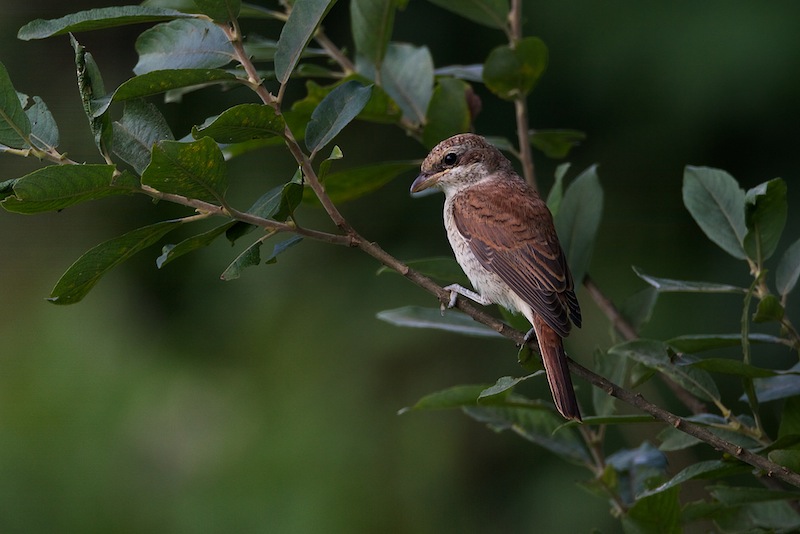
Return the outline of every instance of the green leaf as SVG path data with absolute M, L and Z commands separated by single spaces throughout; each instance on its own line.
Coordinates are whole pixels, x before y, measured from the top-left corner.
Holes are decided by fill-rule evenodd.
M 772 446 L 778 445 L 778 448 L 786 448 L 794 446 L 797 442 L 783 445 L 778 442 L 783 442 L 795 438 L 800 441 L 800 397 L 793 397 L 786 400 L 781 414 L 778 435 L 780 439 L 773 442 Z
M 136 49 L 139 59 L 133 70 L 138 75 L 160 70 L 195 69 L 211 69 L 227 65 L 235 58 L 235 52 L 231 43 L 220 27 L 209 21 L 201 19 L 180 19 L 157 25 L 143 32 L 136 41 Z
M 764 490 L 757 488 L 730 488 L 726 486 L 722 486 L 711 489 L 712 496 L 719 499 L 724 507 L 718 513 L 711 507 L 709 511 L 718 531 L 735 533 L 790 532 L 797 532 L 800 527 L 800 517 L 790 504 L 786 501 L 793 498 L 787 495 L 784 500 L 761 500 L 767 497 L 766 493 L 759 496 L 760 492 L 771 492 L 771 490 Z
M 800 450 L 774 450 L 768 454 L 768 459 L 795 472 L 800 472 Z
M 444 77 L 439 79 L 434 91 L 427 110 L 427 123 L 423 132 L 423 144 L 426 148 L 430 149 L 443 140 L 457 134 L 470 131 L 471 117 L 466 97 L 469 85 L 459 79 L 448 77 Z
M 224 271 L 220 276 L 220 280 L 227 281 L 238 279 L 245 268 L 259 265 L 261 261 L 260 253 L 260 249 L 263 243 L 263 239 L 259 239 L 248 247 L 240 254 L 233 261 Z
M 709 487 L 709 491 L 712 496 L 724 504 L 729 506 L 777 500 L 796 500 L 800 499 L 800 492 L 775 490 L 765 489 L 767 488 L 744 487 L 720 486 Z
M 757 398 L 761 402 L 767 402 L 792 397 L 800 394 L 800 375 L 795 373 L 800 373 L 800 364 L 796 364 L 784 373 L 777 376 L 754 380 L 754 384 Z
M 334 2 L 330 0 L 304 0 L 293 5 L 292 10 L 280 34 L 274 59 L 275 71 L 277 79 L 281 84 L 285 84 L 288 80 L 296 66 L 304 49 L 312 37 L 322 19 Z
M 60 279 L 52 291 L 48 300 L 56 304 L 72 304 L 81 301 L 107 272 L 142 250 L 154 244 L 165 235 L 182 224 L 182 219 L 161 222 L 131 231 L 123 235 L 100 244 L 88 251 L 75 262 Z
M 77 71 L 78 86 L 86 115 L 97 147 L 101 154 L 107 158 L 111 152 L 113 140 L 113 128 L 106 109 L 98 110 L 95 99 L 105 95 L 105 87 L 99 69 L 91 53 L 86 52 L 84 47 L 70 34 L 70 38 L 75 54 L 75 60 Z
M 617 354 L 610 353 L 597 349 L 594 352 L 594 368 L 595 372 L 605 377 L 613 383 L 619 385 L 623 385 L 627 372 L 627 367 L 628 359 Z M 616 412 L 616 399 L 605 391 L 599 388 L 592 388 L 592 398 L 595 411 L 598 416 L 610 416 Z
M 459 385 L 437 392 L 424 396 L 412 406 L 401 409 L 398 414 L 403 414 L 412 411 L 425 410 L 452 409 L 467 406 L 476 406 L 478 397 L 482 391 L 486 389 L 487 385 Z
M 535 130 L 530 133 L 529 138 L 531 145 L 543 152 L 548 157 L 555 159 L 562 159 L 566 157 L 572 148 L 580 144 L 587 137 L 584 132 L 573 130 Z
M 299 180 L 300 175 L 298 170 L 297 178 L 285 184 L 271 189 L 264 194 L 247 210 L 248 214 L 267 219 L 271 219 L 283 222 L 291 216 L 302 199 L 303 187 Z M 233 243 L 239 238 L 253 230 L 257 226 L 239 221 L 226 232 L 226 237 Z
M 540 372 L 514 378 L 516 377 L 505 376 L 498 379 L 495 384 L 483 390 L 478 397 L 478 402 L 481 403 L 492 402 L 492 399 L 505 399 L 508 395 L 518 384 L 531 378 L 543 374 Z
M 706 427 L 710 431 L 722 439 L 738 446 L 749 449 L 755 449 L 762 445 L 754 439 L 742 434 L 737 430 L 730 429 L 729 421 L 719 415 L 703 413 L 683 418 L 686 420 Z M 657 435 L 662 442 L 659 448 L 664 451 L 672 451 L 681 450 L 703 442 L 699 439 L 684 433 L 676 428 L 667 426 Z M 746 416 L 738 416 L 744 424 L 754 425 L 753 419 Z
M 724 171 L 712 168 L 687 166 L 684 173 L 683 192 L 683 202 L 697 223 L 710 240 L 737 259 L 746 259 L 746 254 L 742 245 L 747 229 L 745 223 L 745 194 L 733 177 Z
M 548 59 L 548 49 L 542 40 L 536 37 L 526 37 L 517 42 L 514 49 L 507 45 L 502 45 L 493 49 L 486 60 L 483 70 L 483 79 L 486 86 L 499 97 L 508 100 L 526 96 L 530 93 L 547 67 Z
M 57 125 L 53 116 L 47 106 L 41 98 L 37 96 L 32 96 L 33 103 L 25 112 L 28 117 L 31 126 L 30 139 L 32 144 L 38 148 L 44 150 L 49 150 L 58 146 L 59 142 L 59 133 Z
M 209 137 L 205 137 L 200 140 L 188 143 L 173 141 L 162 141 L 155 145 L 152 152 L 152 160 L 142 175 L 142 183 L 165 193 L 172 193 L 194 199 L 212 202 L 222 202 L 228 183 L 227 171 L 222 153 L 216 143 Z
M 649 321 L 658 297 L 658 292 L 652 287 L 647 287 L 627 297 L 622 303 L 620 307 L 620 311 L 625 318 L 635 330 L 640 331 Z
M 570 163 L 561 163 L 556 169 L 554 176 L 554 182 L 548 193 L 546 203 L 553 216 L 555 217 L 559 211 L 561 202 L 563 199 L 564 190 L 563 181 L 566 174 L 570 167 Z
M 272 107 L 260 104 L 241 104 L 226 110 L 209 124 L 200 127 L 196 126 L 192 128 L 192 135 L 196 138 L 207 136 L 213 138 L 216 142 L 224 144 L 238 143 L 256 139 L 261 139 L 284 135 L 286 124 L 282 115 L 277 115 Z
M 470 317 L 456 310 L 447 310 L 443 313 L 437 308 L 427 308 L 415 306 L 408 306 L 400 308 L 382 311 L 377 314 L 377 318 L 396 326 L 442 330 L 469 336 L 501 338 L 499 333 L 475 321 Z
M 165 245 L 162 249 L 162 253 L 156 260 L 156 266 L 160 269 L 172 261 L 190 252 L 209 245 L 218 237 L 226 232 L 229 228 L 235 224 L 235 221 L 231 221 L 204 232 L 186 239 L 176 244 L 171 244 Z
M 496 29 L 503 29 L 506 27 L 509 11 L 509 5 L 508 0 L 462 0 L 458 2 L 454 2 L 451 0 L 428 0 L 432 3 L 438 6 L 477 23 Z
M 373 85 L 371 96 L 363 110 L 357 115 L 358 119 L 367 121 L 392 124 L 400 120 L 402 115 L 399 107 L 382 88 Z M 292 113 L 300 118 L 304 127 L 319 104 L 331 91 L 343 83 L 353 80 L 360 82 L 364 85 L 370 83 L 370 79 L 357 75 L 353 75 L 340 82 L 326 87 L 322 87 L 313 81 L 306 81 L 307 96 L 292 104 Z
M 564 421 L 555 411 L 554 407 L 531 402 L 512 394 L 501 402 L 483 406 L 463 407 L 464 412 L 470 417 L 487 425 L 495 431 L 511 430 L 523 438 L 552 452 L 567 461 L 584 466 L 590 457 L 576 431 L 564 427 Z
M 351 26 L 353 39 L 357 55 L 367 60 L 379 70 L 391 36 L 396 9 L 405 3 L 401 0 L 351 0 L 350 6 Z
M 397 162 L 389 162 L 350 169 L 329 174 L 325 181 L 326 193 L 335 204 L 341 204 L 364 196 L 384 186 L 397 177 L 411 169 L 418 167 L 418 162 L 399 161 Z M 307 190 L 304 194 L 304 201 L 316 204 L 319 202 L 312 190 Z
M 720 402 L 720 393 L 711 376 L 704 371 L 689 366 L 673 364 L 668 356 L 666 344 L 659 341 L 640 339 L 619 344 L 609 349 L 609 353 L 617 354 L 626 357 L 665 374 L 689 391 L 702 399 L 714 402 Z
M 270 256 L 265 260 L 265 264 L 273 264 L 277 262 L 277 257 L 288 249 L 298 244 L 303 240 L 302 236 L 294 235 L 288 239 L 280 242 L 274 245 L 273 250 Z
M 628 534 L 638 533 L 645 534 L 656 532 L 661 533 L 674 533 L 678 534 L 682 532 L 681 523 L 681 509 L 679 499 L 679 488 L 675 487 L 643 498 L 638 498 L 634 504 L 622 518 L 623 529 Z
M 467 284 L 469 283 L 463 271 L 453 257 L 436 257 L 405 261 L 407 266 L 426 276 L 445 283 L 460 283 Z M 377 274 L 389 273 L 398 274 L 399 272 L 384 266 L 378 269 Z
M 800 238 L 786 250 L 777 267 L 776 274 L 776 286 L 779 294 L 783 297 L 789 294 L 794 288 L 800 276 Z
M 686 335 L 673 338 L 666 342 L 677 351 L 684 353 L 695 353 L 720 348 L 739 347 L 742 343 L 742 336 L 740 332 L 733 334 L 701 335 Z M 782 344 L 784 339 L 766 334 L 752 333 L 748 337 L 749 343 L 767 343 Z
M 562 246 L 568 260 L 571 272 L 576 284 L 580 285 L 588 270 L 597 233 L 602 216 L 603 204 L 603 191 L 596 172 L 596 166 L 591 166 L 575 179 L 566 190 L 555 218 L 555 226 Z
M 400 43 L 389 43 L 380 72 L 381 86 L 401 109 L 403 118 L 415 124 L 424 124 L 426 119 L 426 112 L 433 94 L 434 77 L 433 72 L 433 61 L 429 50 L 425 47 L 417 47 L 410 44 Z M 363 73 L 368 70 L 359 70 Z
M 154 105 L 141 100 L 126 102 L 122 119 L 118 122 L 113 123 L 114 134 L 113 145 L 113 151 L 124 161 L 132 166 L 140 176 L 150 162 L 152 148 L 158 141 L 175 139 L 164 117 Z
M 757 307 L 757 310 L 753 316 L 753 321 L 757 323 L 770 322 L 780 322 L 784 316 L 784 309 L 779 300 L 775 295 L 769 294 L 760 300 Z
M 771 180 L 749 190 L 745 195 L 745 219 L 747 230 L 743 243 L 744 248 L 750 259 L 761 265 L 774 254 L 787 219 L 787 187 L 785 181 L 779 178 Z
M 638 497 L 646 497 L 672 488 L 690 480 L 699 479 L 714 479 L 748 472 L 752 469 L 743 463 L 720 460 L 709 460 L 707 461 L 701 461 L 690 465 L 679 472 L 673 478 L 666 482 L 639 495 Z
M 334 89 L 321 101 L 312 114 L 311 119 L 306 128 L 305 137 L 305 142 L 312 155 L 332 140 L 348 124 L 358 115 L 365 106 L 370 98 L 372 86 L 363 87 L 358 81 L 348 81 Z
M 241 9 L 241 0 L 194 0 L 194 2 L 202 12 L 217 22 L 225 22 L 235 20 L 238 16 Z
M 0 182 L 0 202 L 6 199 L 14 194 L 13 187 L 19 180 L 17 177 L 16 179 L 12 179 Z
M 707 282 L 685 281 L 655 277 L 646 274 L 637 267 L 633 267 L 635 274 L 656 289 L 659 293 L 668 292 L 712 293 L 726 293 L 743 294 L 747 292 L 745 288 L 723 284 Z
M 30 22 L 19 30 L 17 37 L 22 40 L 40 39 L 72 32 L 73 33 L 127 25 L 190 17 L 191 15 L 170 9 L 138 6 L 124 6 L 93 9 L 72 14 L 56 19 L 45 20 L 39 19 Z
M 691 366 L 695 368 L 718 373 L 735 375 L 748 378 L 761 378 L 773 376 L 777 374 L 775 371 L 746 364 L 738 360 L 727 359 L 723 358 L 707 358 L 692 363 Z
M 79 203 L 115 195 L 130 193 L 138 189 L 138 185 L 131 175 L 122 175 L 115 180 L 113 177 L 115 168 L 110 165 L 65 165 L 44 167 L 15 181 L 13 188 L 15 194 L 4 199 L 2 206 L 8 211 L 18 213 L 29 214 L 60 210 Z

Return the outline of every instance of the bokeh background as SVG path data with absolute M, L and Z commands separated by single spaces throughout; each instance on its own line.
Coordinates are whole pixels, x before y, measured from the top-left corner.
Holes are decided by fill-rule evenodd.
M 186 212 L 139 198 L 121 198 L 33 217 L 0 213 L 0 529 L 4 532 L 521 532 L 613 532 L 619 528 L 606 503 L 576 486 L 588 474 L 509 433 L 495 434 L 456 412 L 395 414 L 425 394 L 461 383 L 492 383 L 499 376 L 521 374 L 511 344 L 393 327 L 375 319 L 377 311 L 411 304 L 435 306 L 431 297 L 396 275 L 376 275 L 377 263 L 355 251 L 309 242 L 284 254 L 276 264 L 247 270 L 240 280 L 224 283 L 218 276 L 244 245 L 222 242 L 156 270 L 157 246 L 112 272 L 78 305 L 60 308 L 44 301 L 59 275 L 86 249 L 130 229 Z M 800 111 L 800 4 L 788 0 L 768 3 L 591 1 L 525 2 L 526 34 L 541 36 L 550 49 L 550 67 L 530 99 L 532 125 L 539 128 L 573 128 L 587 132 L 588 139 L 570 155 L 572 175 L 596 162 L 605 192 L 605 212 L 591 270 L 599 286 L 618 303 L 645 286 L 632 273 L 631 264 L 658 276 L 748 284 L 747 268 L 710 244 L 681 205 L 681 181 L 685 164 L 725 168 L 747 188 L 780 175 L 789 182 L 789 220 L 779 253 L 800 235 L 797 128 Z M 66 36 L 38 42 L 17 42 L 16 30 L 27 21 L 120 2 L 0 1 L 0 55 L 18 90 L 45 99 L 61 127 L 61 148 L 78 161 L 98 161 L 77 94 L 71 49 Z M 362 233 L 403 259 L 450 254 L 441 224 L 441 196 L 411 199 L 407 193 L 413 172 L 373 195 L 342 207 L 345 214 Z M 437 66 L 482 62 L 492 47 L 504 43 L 502 34 L 460 19 L 424 1 L 414 0 L 397 16 L 394 39 L 429 46 Z M 690 333 L 736 331 L 741 309 L 737 297 L 672 295 L 661 299 L 645 335 L 657 338 Z M 348 128 L 338 141 L 346 157 L 339 166 L 424 156 L 424 148 L 391 127 L 362 124 Z M 241 207 L 293 174 L 292 161 L 278 148 L 234 161 L 231 194 Z M 136 60 L 132 42 L 143 26 L 78 35 L 97 60 L 110 88 L 127 79 Z M 247 94 L 209 91 L 163 107 L 178 135 Z M 571 337 L 568 348 L 575 358 L 590 366 L 592 350 L 610 345 L 609 326 L 584 291 L 580 291 L 586 326 Z M 479 134 L 514 136 L 513 111 L 477 86 L 485 105 L 476 125 Z M 351 49 L 347 1 L 338 2 L 325 25 L 333 40 Z M 40 164 L 2 155 L 0 180 L 21 176 Z M 759 349 L 755 358 L 762 365 L 789 365 L 790 354 Z M 613 447 L 636 446 L 654 427 L 612 437 Z M 555 163 L 537 154 L 537 170 L 543 189 L 550 188 Z M 300 214 L 306 224 L 330 229 L 322 214 L 309 207 Z M 647 395 L 678 410 L 666 392 L 653 388 Z M 525 392 L 547 397 L 542 380 Z M 589 385 L 578 382 L 580 397 L 588 403 Z M 257 30 L 274 36 L 276 27 L 266 24 Z

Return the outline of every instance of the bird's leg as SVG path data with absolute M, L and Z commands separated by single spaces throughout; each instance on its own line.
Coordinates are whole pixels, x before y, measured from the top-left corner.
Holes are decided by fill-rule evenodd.
M 447 309 L 455 307 L 457 297 L 459 294 L 475 302 L 485 306 L 486 305 L 492 304 L 492 302 L 484 297 L 484 296 L 474 291 L 465 288 L 458 284 L 452 284 L 445 287 L 443 289 L 450 291 L 450 299 L 447 305 Z M 444 304 L 442 304 L 442 311 L 446 310 Z

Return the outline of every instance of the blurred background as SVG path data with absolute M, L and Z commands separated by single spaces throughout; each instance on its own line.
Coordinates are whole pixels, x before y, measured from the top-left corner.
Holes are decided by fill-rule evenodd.
M 65 268 L 93 245 L 137 227 L 187 212 L 140 198 L 115 198 L 35 217 L 1 213 L 0 292 L 0 529 L 4 532 L 482 532 L 612 532 L 620 529 L 604 502 L 575 485 L 589 474 L 508 433 L 496 434 L 456 412 L 395 414 L 425 394 L 462 383 L 493 383 L 499 376 L 520 374 L 514 345 L 429 331 L 397 329 L 374 318 L 378 311 L 412 304 L 436 306 L 434 299 L 397 275 L 376 275 L 377 263 L 355 251 L 308 241 L 282 255 L 277 264 L 248 269 L 238 281 L 222 282 L 218 276 L 247 243 L 232 248 L 224 240 L 158 270 L 156 246 L 106 276 L 82 303 L 64 308 L 44 301 Z M 800 4 L 788 0 L 768 3 L 650 2 L 525 2 L 526 35 L 539 35 L 550 48 L 550 67 L 529 100 L 533 128 L 578 128 L 588 139 L 570 155 L 571 176 L 597 162 L 605 194 L 605 211 L 590 274 L 617 304 L 644 287 L 630 266 L 664 277 L 749 285 L 747 268 L 710 244 L 682 206 L 681 188 L 684 165 L 707 165 L 727 169 L 745 188 L 782 176 L 790 188 L 789 221 L 772 269 L 783 250 L 800 236 L 797 129 L 800 112 L 800 44 L 797 39 Z M 61 148 L 77 161 L 99 162 L 75 87 L 73 55 L 66 36 L 27 43 L 15 39 L 18 28 L 28 21 L 121 2 L 0 1 L 0 55 L 18 91 L 43 97 L 61 126 Z M 372 195 L 341 207 L 360 232 L 402 259 L 451 254 L 441 224 L 441 195 L 412 200 L 407 193 L 413 172 Z M 425 1 L 413 0 L 397 15 L 394 40 L 429 45 L 436 65 L 480 63 L 504 35 L 456 17 Z M 660 339 L 687 333 L 736 332 L 741 311 L 739 297 L 671 295 L 661 299 L 643 335 Z M 335 168 L 381 161 L 425 157 L 424 148 L 391 127 L 358 123 L 337 139 L 346 157 Z M 281 149 L 269 149 L 231 163 L 233 204 L 246 209 L 262 192 L 291 178 L 293 164 Z M 136 59 L 133 44 L 142 26 L 77 35 L 97 59 L 110 89 L 130 77 Z M 249 94 L 211 90 L 162 107 L 178 135 Z M 569 338 L 568 351 L 589 367 L 593 350 L 610 346 L 609 325 L 583 290 L 579 291 L 586 325 Z M 477 86 L 485 107 L 477 122 L 478 133 L 514 137 L 513 109 Z M 324 24 L 333 41 L 350 49 L 348 2 L 340 1 Z M 24 175 L 40 163 L 0 156 L 0 181 Z M 635 446 L 659 425 L 612 436 L 613 447 Z M 758 365 L 789 366 L 791 354 L 757 348 Z M 557 162 L 535 155 L 541 188 L 549 189 Z M 299 215 L 306 225 L 330 229 L 321 212 L 305 207 Z M 680 411 L 664 390 L 650 388 L 647 396 Z M 542 379 L 524 390 L 530 396 L 550 397 Z M 250 28 L 275 38 L 276 25 L 254 24 Z M 588 406 L 591 388 L 578 380 L 579 395 Z M 796 299 L 788 311 L 798 321 Z

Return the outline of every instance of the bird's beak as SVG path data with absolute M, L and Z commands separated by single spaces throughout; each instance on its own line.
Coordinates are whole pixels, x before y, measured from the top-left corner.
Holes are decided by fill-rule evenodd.
M 420 192 L 429 188 L 435 185 L 439 178 L 439 173 L 431 175 L 422 173 L 414 181 L 411 186 L 410 191 L 412 194 Z

